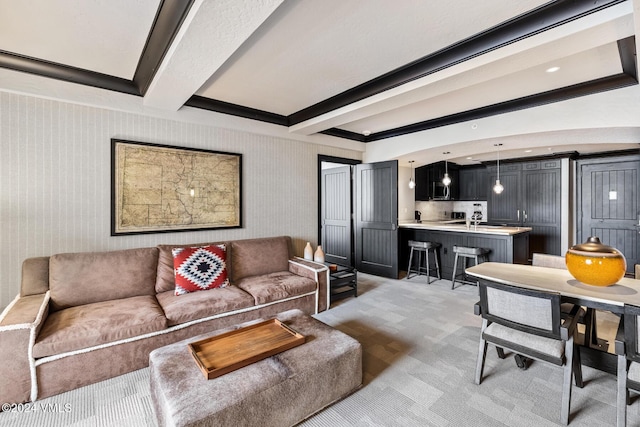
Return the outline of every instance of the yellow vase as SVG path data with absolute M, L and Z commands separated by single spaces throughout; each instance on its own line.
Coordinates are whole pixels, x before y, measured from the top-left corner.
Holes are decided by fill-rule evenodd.
M 569 271 L 577 280 L 583 283 L 595 286 L 609 286 L 617 283 L 624 276 L 626 269 L 626 260 L 623 254 L 616 249 L 601 243 L 598 237 L 589 237 L 585 243 L 573 246 L 566 252 L 566 264 Z

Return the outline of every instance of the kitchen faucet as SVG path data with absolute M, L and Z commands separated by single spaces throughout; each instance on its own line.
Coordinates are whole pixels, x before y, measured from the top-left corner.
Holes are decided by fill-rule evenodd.
M 471 220 L 474 221 L 474 231 L 477 231 L 477 227 L 478 223 L 482 220 L 483 216 L 481 210 L 481 205 L 479 204 L 474 204 L 475 209 L 471 217 Z

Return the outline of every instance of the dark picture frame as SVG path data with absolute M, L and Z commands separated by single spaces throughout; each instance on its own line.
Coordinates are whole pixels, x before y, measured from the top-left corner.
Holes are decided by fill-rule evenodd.
M 115 139 L 111 139 L 111 236 L 152 233 L 193 231 L 225 228 L 242 228 L 242 154 Z

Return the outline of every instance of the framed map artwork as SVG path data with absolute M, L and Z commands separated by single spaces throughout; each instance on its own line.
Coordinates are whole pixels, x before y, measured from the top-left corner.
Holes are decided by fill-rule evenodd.
M 112 180 L 111 195 L 112 199 L 111 236 L 133 234 L 187 231 L 221 228 L 242 228 L 242 200 L 241 193 L 242 155 L 238 154 L 112 139 L 111 144 Z

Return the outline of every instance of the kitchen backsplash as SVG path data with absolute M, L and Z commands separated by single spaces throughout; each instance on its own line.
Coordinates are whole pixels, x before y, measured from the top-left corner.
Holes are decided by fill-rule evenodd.
M 451 211 L 460 212 L 465 212 L 466 216 L 470 218 L 475 209 L 474 204 L 480 204 L 483 217 L 482 222 L 487 222 L 487 201 L 482 201 L 478 202 L 472 201 L 417 201 L 415 204 L 415 209 L 421 211 L 421 220 L 427 221 L 451 219 Z

